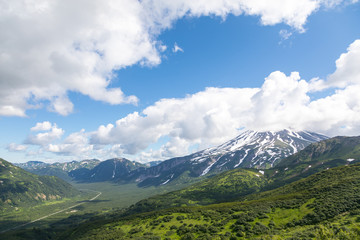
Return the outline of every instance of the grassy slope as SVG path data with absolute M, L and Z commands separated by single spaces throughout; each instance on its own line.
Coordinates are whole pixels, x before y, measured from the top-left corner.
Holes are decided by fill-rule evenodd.
M 127 239 L 134 237 L 141 239 L 157 239 L 156 236 L 165 238 L 178 239 L 194 239 L 191 237 L 199 237 L 205 239 L 229 239 L 238 237 L 253 238 L 273 235 L 281 239 L 286 236 L 298 239 L 299 234 L 305 234 L 304 238 L 316 237 L 326 233 L 330 236 L 339 237 L 339 234 L 350 236 L 360 226 L 357 222 L 360 206 L 360 163 L 355 165 L 339 167 L 325 171 L 277 189 L 266 192 L 250 195 L 246 201 L 225 203 L 205 206 L 174 208 L 120 218 L 101 219 L 81 226 L 68 232 L 60 237 L 70 239 L 99 239 L 100 235 L 102 239 Z M 344 230 L 331 228 L 331 224 L 340 225 L 345 223 L 344 218 L 348 218 Z M 345 229 L 354 229 L 350 233 Z
M 56 177 L 44 176 L 39 176 L 28 172 L 0 158 L 0 231 L 22 224 L 69 206 L 76 204 L 77 201 L 89 199 L 95 193 L 82 193 L 73 187 L 68 183 Z
M 327 169 L 348 164 L 347 159 L 356 159 L 350 163 L 356 163 L 360 158 L 360 137 L 336 137 L 317 143 L 311 144 L 303 150 L 285 159 L 274 168 L 266 170 L 264 176 L 255 170 L 249 169 L 236 169 L 222 173 L 184 189 L 166 194 L 152 197 L 141 201 L 130 207 L 127 213 L 130 214 L 157 210 L 172 207 L 202 205 L 239 200 L 250 193 L 274 189 L 304 178 Z
M 42 176 L 35 175 L 15 166 L 8 162 L 0 158 L 0 204 L 2 212 L 6 211 L 8 208 L 33 205 L 44 201 L 51 200 L 61 199 L 65 197 L 71 197 L 77 195 L 79 192 L 68 183 L 56 177 Z
M 66 198 L 61 200 L 47 201 L 32 207 L 20 208 L 15 209 L 11 212 L 4 213 L 0 215 L 0 231 L 11 228 L 60 210 L 76 204 L 78 202 L 90 199 L 97 194 L 92 191 L 99 191 L 103 193 L 95 201 L 89 202 L 75 208 L 55 215 L 33 224 L 27 226 L 21 229 L 16 229 L 15 235 L 23 236 L 19 239 L 44 239 L 41 237 L 32 235 L 32 229 L 47 228 L 63 230 L 75 223 L 79 224 L 95 216 L 107 214 L 129 206 L 140 200 L 157 194 L 161 194 L 181 188 L 187 185 L 167 185 L 160 187 L 139 188 L 136 184 L 127 184 L 121 185 L 110 182 L 101 182 L 99 183 L 71 183 L 76 189 L 88 189 L 79 196 L 70 198 Z M 13 239 L 13 233 L 7 233 L 4 235 L 0 235 L 0 239 Z M 30 236 L 28 235 L 30 231 Z
M 127 213 L 134 213 L 152 211 L 172 207 L 184 206 L 203 205 L 230 201 L 238 198 L 258 191 L 267 184 L 267 180 L 257 170 L 247 169 L 236 169 L 219 174 L 183 189 L 152 197 L 143 200 L 130 207 Z
M 327 169 L 352 163 L 360 162 L 360 137 L 335 137 L 333 138 L 316 143 L 310 145 L 301 151 L 284 159 L 274 168 L 267 170 L 265 176 L 271 180 L 271 184 L 267 185 L 267 189 L 272 189 L 295 181 Z M 347 161 L 349 159 L 355 159 L 351 162 Z

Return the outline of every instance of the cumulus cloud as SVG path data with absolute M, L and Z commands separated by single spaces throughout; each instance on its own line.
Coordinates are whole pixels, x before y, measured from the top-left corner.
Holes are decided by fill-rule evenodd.
M 341 54 L 341 55 L 336 61 L 336 71 L 332 74 L 325 80 L 317 78 L 312 79 L 311 84 L 311 89 L 314 91 L 318 91 L 332 87 L 337 88 L 344 88 L 350 85 L 355 85 L 360 84 L 360 39 L 353 41 L 348 48 L 346 53 Z
M 185 140 L 191 143 L 199 143 L 206 142 L 206 144 L 217 143 L 225 140 L 230 136 L 234 136 L 234 131 L 238 126 L 238 120 L 244 121 L 247 117 L 244 113 L 251 108 L 250 98 L 259 89 L 208 88 L 205 91 L 190 95 L 182 99 L 163 99 L 148 108 L 144 109 L 142 113 L 135 112 L 115 122 L 115 124 L 102 125 L 91 137 L 91 143 L 96 144 L 110 144 L 121 143 L 123 148 L 127 154 L 134 154 L 144 149 L 152 143 L 156 142 L 160 137 L 169 135 L 173 138 L 177 138 Z M 234 102 L 238 104 L 229 104 Z
M 87 1 L 51 0 L 11 0 L 0 0 L 0 28 L 2 37 L 0 39 L 0 116 L 26 116 L 26 109 L 43 107 L 43 104 L 49 102 L 48 110 L 64 115 L 71 113 L 74 107 L 68 96 L 69 91 L 77 92 L 88 96 L 94 100 L 112 104 L 131 103 L 136 104 L 138 100 L 136 96 L 126 96 L 119 87 L 109 87 L 114 76 L 113 71 L 137 64 L 154 66 L 161 63 L 161 53 L 167 48 L 156 39 L 163 30 L 171 28 L 175 21 L 184 17 L 217 16 L 224 18 L 230 14 L 238 15 L 242 14 L 258 16 L 263 26 L 284 23 L 296 30 L 302 32 L 308 16 L 323 6 L 330 7 L 346 2 L 356 2 L 341 0 L 277 0 L 273 1 L 261 0 L 201 0 L 197 1 L 181 0 L 145 0 L 141 1 L 125 0 Z
M 327 86 L 338 87 L 342 88 L 351 85 L 356 84 L 360 84 L 360 39 L 355 41 L 348 47 L 347 52 L 341 55 L 339 59 L 336 60 L 336 71 L 330 75 L 326 84 Z
M 51 129 L 52 127 L 52 123 L 51 123 L 48 121 L 43 121 L 45 122 L 38 123 L 33 127 L 29 130 L 34 131 L 47 131 Z
M 88 143 L 88 137 L 83 128 L 81 131 L 74 133 L 71 134 L 67 137 L 65 139 L 62 143 L 56 144 L 51 143 L 46 146 L 45 145 L 45 150 L 49 151 L 50 152 L 59 154 L 64 155 L 73 155 L 78 156 L 80 155 L 85 156 L 93 150 L 93 146 L 89 144 Z
M 28 147 L 24 145 L 14 143 L 10 143 L 7 147 L 7 150 L 11 152 L 22 152 L 26 151 Z
M 53 141 L 61 139 L 64 133 L 64 129 L 58 128 L 56 124 L 52 124 L 48 122 L 44 122 L 42 123 L 37 123 L 36 126 L 32 127 L 31 130 L 34 131 L 45 131 L 43 132 L 38 133 L 35 135 L 29 135 L 27 138 L 24 143 L 26 144 L 35 145 L 45 146 L 53 142 Z

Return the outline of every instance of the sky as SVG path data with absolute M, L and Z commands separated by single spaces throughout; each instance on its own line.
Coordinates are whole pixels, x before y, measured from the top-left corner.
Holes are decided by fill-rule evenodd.
M 0 150 L 0 157 L 12 162 L 22 162 L 34 160 L 49 162 L 79 160 L 93 158 L 104 160 L 115 157 L 122 157 L 142 162 L 146 162 L 180 156 L 225 142 L 245 130 L 276 131 L 286 128 L 318 132 L 331 137 L 338 135 L 354 136 L 360 134 L 360 6 L 359 0 L 200 0 L 196 1 L 184 0 L 76 0 L 0 0 Z

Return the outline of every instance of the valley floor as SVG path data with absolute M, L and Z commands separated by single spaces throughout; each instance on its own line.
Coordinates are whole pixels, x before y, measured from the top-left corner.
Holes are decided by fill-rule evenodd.
M 140 188 L 135 184 L 124 184 L 122 185 L 109 182 L 91 183 L 78 183 L 72 182 L 73 186 L 81 191 L 81 195 L 71 199 L 70 198 L 54 201 L 48 201 L 39 205 L 31 207 L 22 207 L 10 209 L 2 209 L 0 212 L 0 235 L 10 230 L 31 229 L 40 229 L 59 224 L 63 225 L 70 224 L 77 221 L 83 221 L 96 215 L 110 212 L 115 210 L 119 210 L 129 206 L 145 198 L 155 195 L 178 189 L 183 187 L 182 185 L 176 186 L 151 187 L 145 188 Z

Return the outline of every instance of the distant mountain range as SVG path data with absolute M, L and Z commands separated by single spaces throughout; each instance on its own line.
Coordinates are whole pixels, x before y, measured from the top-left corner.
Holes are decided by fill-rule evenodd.
M 108 181 L 117 180 L 115 181 L 125 180 L 131 171 L 140 168 L 146 168 L 147 165 L 125 159 L 126 158 L 114 158 L 101 162 L 92 169 L 82 168 L 77 169 L 69 172 L 69 176 L 73 178 L 74 180 L 78 181 L 95 182 Z
M 124 182 L 136 182 L 141 186 L 160 185 L 164 185 L 174 181 L 179 183 L 188 182 L 203 176 L 217 173 L 236 168 L 249 168 L 266 169 L 275 166 L 282 159 L 297 152 L 312 143 L 326 139 L 328 138 L 323 135 L 311 132 L 303 131 L 297 132 L 289 130 L 263 132 L 251 131 L 246 131 L 232 140 L 218 146 L 200 151 L 187 156 L 174 158 L 160 162 L 153 162 L 149 164 L 142 164 L 122 158 L 116 159 L 110 159 L 100 163 L 98 160 L 85 160 L 80 162 L 60 163 L 45 165 L 40 162 L 29 162 L 20 166 L 36 174 L 49 175 L 55 175 L 67 180 L 74 180 L 84 182 L 109 181 Z
M 100 162 L 100 160 L 94 159 L 86 159 L 88 160 L 76 161 L 66 162 L 62 163 L 58 162 L 50 164 L 51 163 L 46 163 L 39 161 L 31 161 L 24 163 L 15 163 L 14 165 L 18 166 L 32 173 L 40 175 L 55 176 L 67 181 L 71 181 L 73 177 L 69 176 L 69 172 L 79 169 L 92 169 L 97 166 Z
M 61 199 L 65 197 L 71 197 L 80 193 L 68 183 L 54 176 L 39 176 L 28 172 L 0 158 L 0 206 L 3 210 L 10 207 L 25 206 L 30 206 L 43 201 Z

